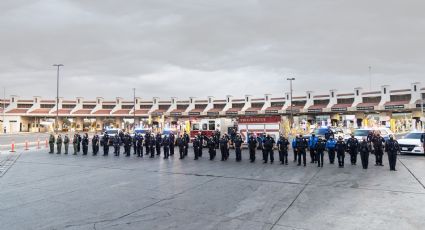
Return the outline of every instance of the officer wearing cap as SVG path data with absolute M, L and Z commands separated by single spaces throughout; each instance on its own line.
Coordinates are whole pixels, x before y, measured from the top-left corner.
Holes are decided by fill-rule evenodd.
M 396 171 L 396 168 L 397 154 L 399 151 L 400 150 L 398 142 L 395 140 L 393 135 L 390 135 L 390 137 L 388 141 L 386 141 L 385 148 L 386 153 L 387 151 L 390 168 L 390 171 Z

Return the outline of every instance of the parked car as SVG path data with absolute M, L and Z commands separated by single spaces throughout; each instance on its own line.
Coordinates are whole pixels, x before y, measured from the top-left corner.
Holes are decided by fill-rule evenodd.
M 414 131 L 409 133 L 401 139 L 399 140 L 398 141 L 400 148 L 400 153 L 403 154 L 425 154 L 423 146 L 421 142 L 421 136 L 425 133 L 423 132 L 418 131 Z
M 121 129 L 108 129 L 106 130 L 102 133 L 99 135 L 99 139 L 102 140 L 103 137 L 105 132 L 107 133 L 109 137 L 111 138 L 118 134 L 119 134 L 120 130 Z M 110 139 L 109 142 L 110 147 L 112 144 L 112 140 Z M 103 146 L 102 142 L 101 145 L 102 146 Z
M 370 131 L 379 131 L 381 136 L 386 140 L 388 140 L 390 135 L 394 135 L 394 134 L 390 129 L 386 128 L 362 128 L 360 129 L 356 129 L 353 133 L 354 137 L 358 139 L 359 141 L 363 139 L 363 137 L 367 137 Z M 347 136 L 343 139 L 347 140 L 351 137 Z
M 334 138 L 344 137 L 344 131 L 340 128 L 339 128 L 322 127 L 318 128 L 315 128 L 310 134 L 306 135 L 304 135 L 304 138 L 308 138 L 313 134 L 315 134 L 316 137 L 325 137 L 325 134 L 329 132 L 329 129 L 333 134 Z

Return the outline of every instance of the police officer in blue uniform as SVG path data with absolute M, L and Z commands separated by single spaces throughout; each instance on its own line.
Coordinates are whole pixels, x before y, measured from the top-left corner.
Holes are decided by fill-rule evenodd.
M 363 169 L 367 169 L 368 168 L 369 158 L 369 154 L 371 150 L 371 146 L 370 144 L 364 136 L 363 139 L 360 143 L 359 145 L 359 149 L 362 165 Z
M 214 160 L 216 155 L 216 151 L 214 138 L 212 137 L 211 137 L 207 139 L 207 145 L 209 153 L 210 159 L 210 160 Z
M 228 141 L 229 141 L 225 136 L 224 134 L 221 139 L 220 138 L 220 144 L 221 160 L 222 161 L 226 161 L 228 158 L 227 151 L 228 153 Z
M 267 134 L 266 138 L 264 139 L 263 144 L 265 151 L 265 155 L 263 164 L 268 162 L 268 158 L 270 157 L 270 163 L 273 164 L 274 160 L 274 154 L 273 150 L 275 142 L 274 138 L 271 137 L 270 134 Z
M 156 155 L 160 155 L 161 153 L 162 137 L 160 133 L 158 132 L 155 138 L 155 145 L 156 151 Z
M 103 156 L 108 156 L 109 152 L 109 135 L 105 132 L 103 137 L 101 138 L 101 142 L 103 146 Z
M 326 143 L 327 145 L 326 139 L 319 137 L 318 140 L 316 150 L 316 158 L 318 165 L 318 167 L 323 167 L 324 156 L 324 152 L 326 148 Z
M 334 164 L 335 158 L 335 149 L 337 141 L 333 138 L 335 137 L 329 137 L 331 138 L 327 141 L 326 146 L 327 151 L 328 149 L 328 155 L 330 163 L 330 164 Z
M 350 157 L 351 165 L 356 165 L 357 159 L 358 150 L 359 144 L 358 140 L 353 136 L 355 135 L 351 135 L 347 142 L 347 146 L 349 151 Z
M 169 140 L 170 142 L 169 146 L 170 152 L 170 156 L 173 156 L 174 155 L 175 145 L 175 137 L 174 133 L 171 132 L 169 136 Z
M 144 138 L 143 138 L 142 134 L 139 134 L 135 136 L 136 142 L 136 148 L 137 156 L 139 157 L 143 157 L 143 142 Z
M 316 155 L 316 151 L 318 139 L 315 135 L 316 134 L 312 134 L 310 138 L 309 139 L 309 146 L 311 161 L 310 163 L 316 163 L 316 158 L 315 160 Z

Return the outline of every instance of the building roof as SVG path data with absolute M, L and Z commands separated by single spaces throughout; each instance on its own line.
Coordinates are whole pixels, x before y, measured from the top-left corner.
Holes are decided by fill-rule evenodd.
M 121 110 L 117 110 L 112 113 L 112 114 L 121 115 L 125 115 L 130 114 L 130 111 L 132 110 L 128 109 L 119 109 Z
M 88 114 L 86 115 L 91 114 L 92 109 L 91 111 L 91 109 L 81 109 L 79 110 L 78 110 L 72 113 L 72 114 L 81 115 Z
M 326 108 L 328 104 L 319 104 L 317 105 L 312 105 L 309 107 L 308 108 L 309 110 L 314 109 L 321 109 Z
M 359 107 L 368 107 L 375 106 L 379 105 L 379 102 L 372 102 L 368 103 L 360 103 L 356 106 Z
M 351 104 L 336 104 L 331 107 L 332 108 L 348 108 L 352 106 L 352 102 Z
M 147 115 L 149 111 L 149 109 L 138 109 L 140 110 L 136 110 L 135 114 L 138 115 Z
M 387 106 L 394 105 L 402 105 L 409 104 L 409 101 L 389 101 L 391 102 L 387 102 L 383 105 Z
M 263 108 L 261 107 L 251 107 L 246 110 L 247 111 L 254 111 L 252 112 L 256 111 L 259 111 Z
M 47 114 L 49 113 L 51 109 L 49 108 L 38 108 L 40 109 L 36 109 L 28 113 L 33 114 Z
M 282 106 L 273 106 L 269 107 L 265 109 L 267 111 L 276 110 L 280 110 L 284 107 Z
M 21 113 L 25 113 L 30 109 L 23 108 L 21 109 L 13 109 L 9 111 L 5 112 L 7 113 L 10 114 L 8 113 L 12 114 Z M 1 112 L 4 110 L 0 109 L 0 113 Z
M 66 114 L 70 114 L 72 110 L 73 109 L 59 109 L 58 112 L 58 114 L 63 114 L 61 115 Z M 49 113 L 51 114 L 56 114 L 56 110 L 55 110 L 51 112 Z
M 106 115 L 110 114 L 112 110 L 110 109 L 101 109 L 96 111 L 92 114 L 101 115 Z

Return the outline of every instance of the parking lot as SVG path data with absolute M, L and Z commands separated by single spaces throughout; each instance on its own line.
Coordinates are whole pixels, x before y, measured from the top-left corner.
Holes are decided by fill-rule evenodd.
M 31 151 L 14 153 L 15 158 L 5 174 L 0 179 L 0 221 L 2 229 L 277 229 L 281 230 L 294 229 L 423 229 L 425 222 L 422 211 L 425 204 L 425 158 L 420 156 L 400 156 L 396 172 L 390 172 L 385 158 L 385 167 L 379 167 L 371 166 L 367 171 L 358 166 L 347 165 L 343 170 L 327 163 L 322 169 L 311 164 L 306 167 L 298 167 L 292 162 L 287 166 L 276 164 L 249 163 L 245 150 L 242 163 L 235 162 L 233 150 L 229 162 L 209 161 L 206 156 L 195 162 L 191 156 L 181 161 L 175 156 L 168 160 L 131 157 L 65 155 L 47 154 L 45 150 Z M 2 153 L 0 160 L 2 164 L 9 154 Z

